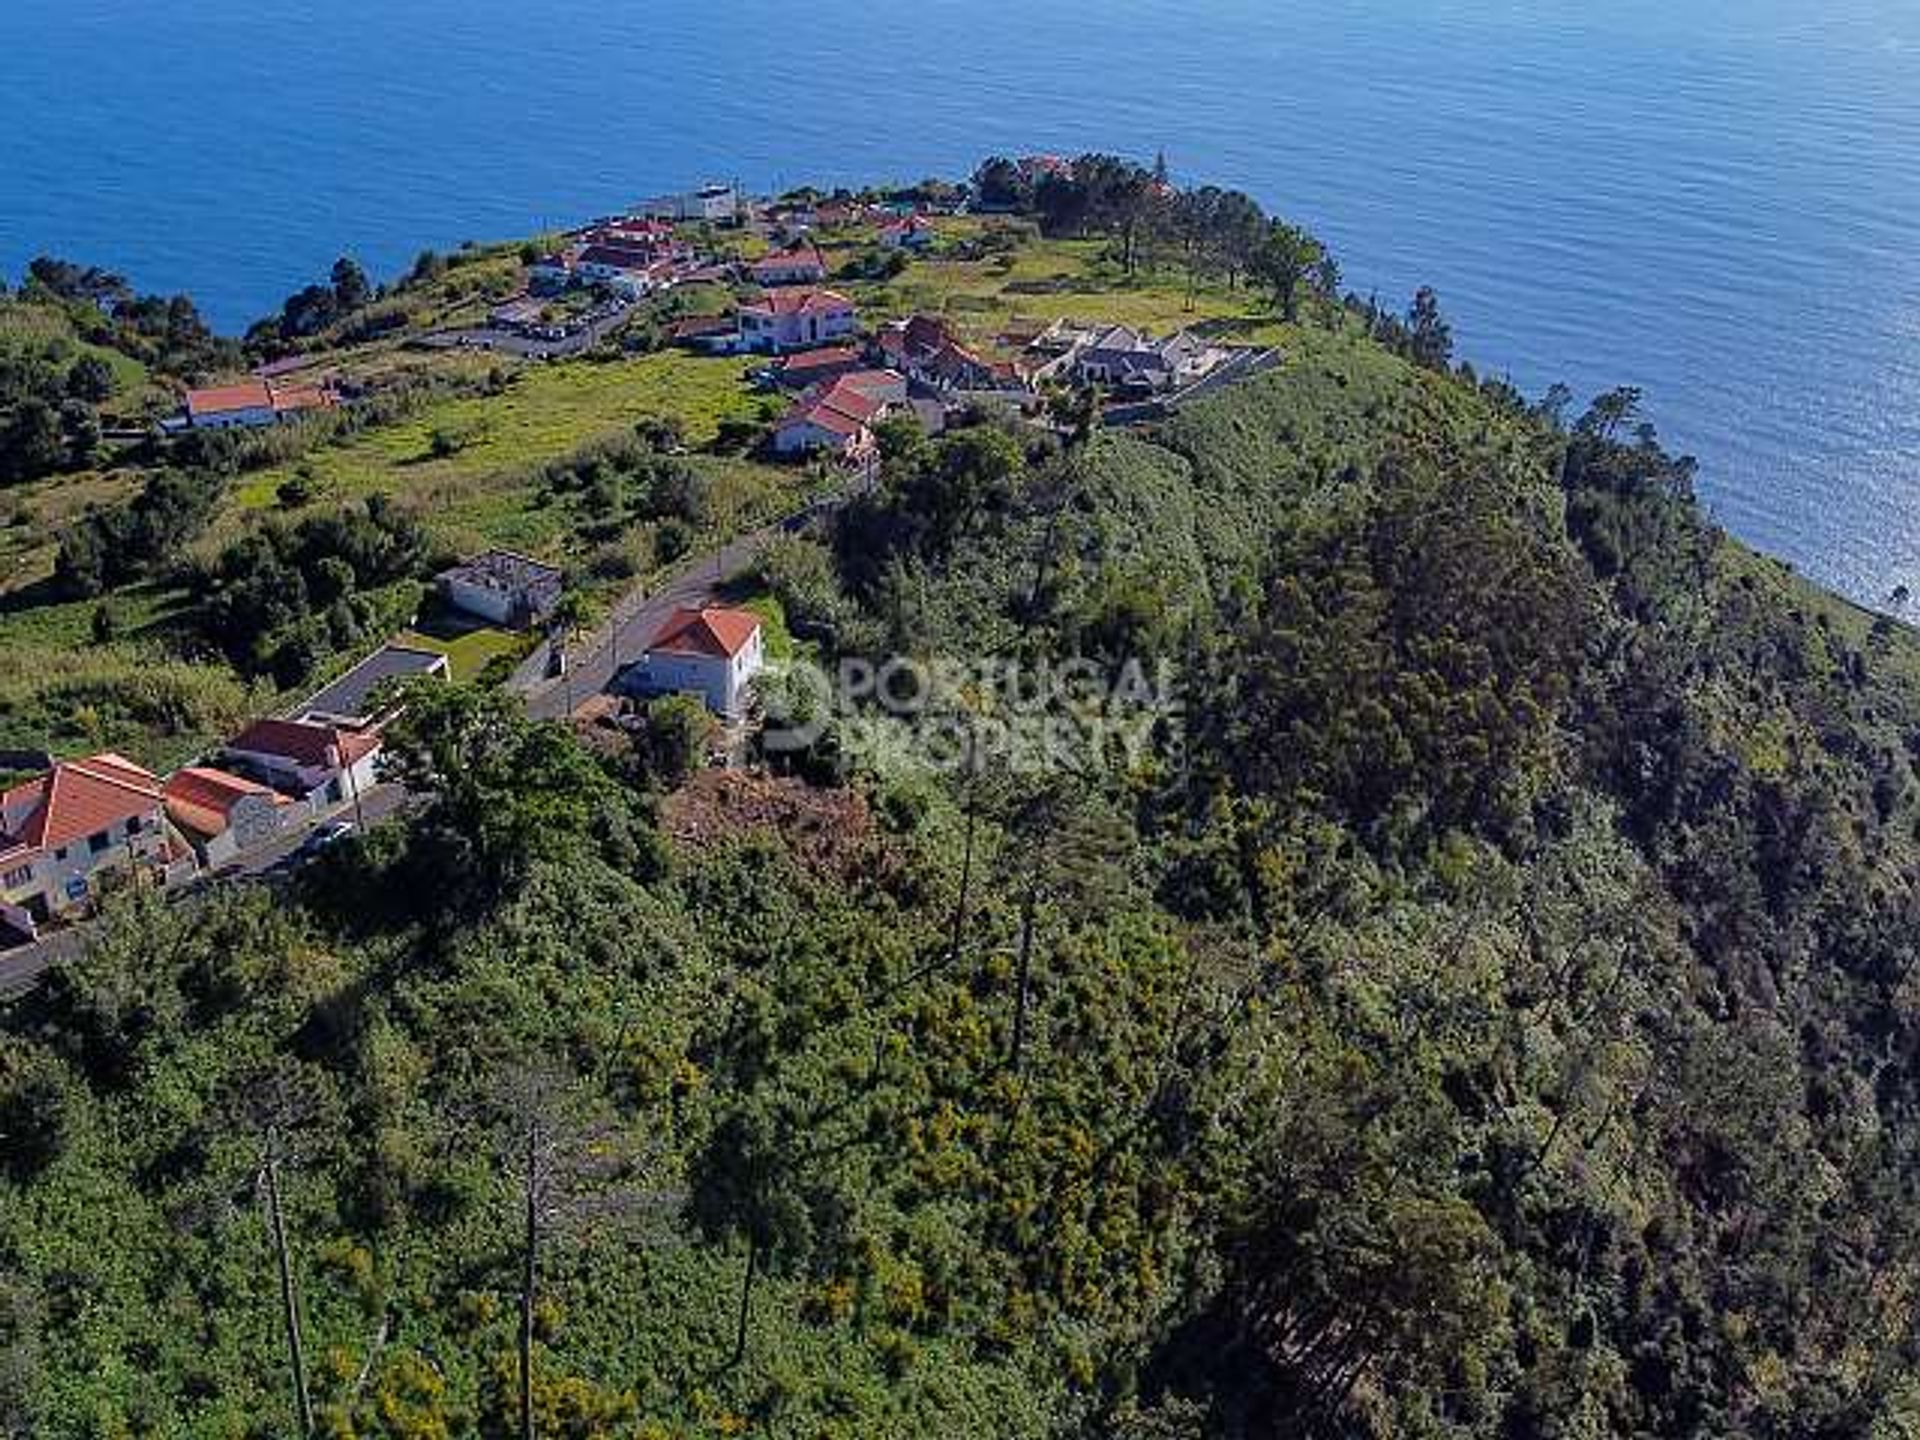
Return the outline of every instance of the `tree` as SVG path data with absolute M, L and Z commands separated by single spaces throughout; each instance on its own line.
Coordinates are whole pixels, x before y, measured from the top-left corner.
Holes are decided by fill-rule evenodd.
M 542 1253 L 553 1240 L 573 1237 L 590 1226 L 628 1217 L 644 1204 L 641 1193 L 626 1183 L 634 1172 L 611 1125 L 590 1116 L 582 1086 L 571 1077 L 546 1065 L 510 1068 L 497 1079 L 490 1107 L 518 1214 L 520 1237 L 517 1413 L 519 1440 L 535 1440 L 533 1390 L 535 1322 Z
M 1410 359 L 1428 369 L 1444 371 L 1450 366 L 1453 347 L 1451 327 L 1441 312 L 1436 292 L 1430 287 L 1423 286 L 1417 291 L 1407 316 Z
M 1597 438 L 1605 442 L 1613 442 L 1622 427 L 1632 422 L 1638 414 L 1643 394 L 1639 387 L 1623 386 L 1607 391 L 1596 397 L 1588 410 L 1576 424 L 1576 433 Z
M 1015 161 L 1002 156 L 993 156 L 982 162 L 971 179 L 976 203 L 984 209 L 1014 212 L 1021 212 L 1030 208 L 1033 201 L 1033 188 Z
M 1263 241 L 1252 257 L 1251 270 L 1256 279 L 1269 289 L 1284 318 L 1290 322 L 1297 319 L 1300 291 L 1328 257 L 1321 243 L 1307 232 L 1284 221 L 1274 220 L 1269 224 Z
M 101 404 L 111 398 L 115 391 L 116 381 L 112 366 L 100 356 L 88 354 L 77 359 L 67 372 L 65 392 L 72 398 L 93 405 Z
M 1102 410 L 1103 398 L 1098 387 L 1090 385 L 1075 386 L 1057 385 L 1047 389 L 1044 402 L 1048 417 L 1056 427 L 1066 433 L 1068 450 L 1084 450 L 1098 429 Z
M 647 704 L 641 726 L 633 735 L 634 754 L 642 774 L 659 788 L 671 790 L 683 784 L 702 764 L 718 726 L 698 696 L 682 694 L 660 697 Z
M 331 287 L 335 301 L 340 311 L 349 312 L 362 308 L 372 299 L 373 289 L 365 272 L 355 260 L 343 256 L 334 263 L 330 275 Z
M 15 408 L 10 415 L 0 415 L 0 481 L 33 479 L 60 469 L 68 454 L 67 438 L 63 432 L 59 414 L 51 404 L 37 397 L 30 397 Z
M 687 1202 L 696 1225 L 711 1238 L 742 1237 L 746 1245 L 730 1363 L 737 1367 L 746 1358 L 754 1281 L 770 1261 L 803 1259 L 813 1244 L 816 1223 L 800 1167 L 807 1143 L 806 1132 L 782 1105 L 757 1094 L 727 1114 L 694 1161 Z
M 584 843 L 628 849 L 642 839 L 630 791 L 616 784 L 562 726 L 530 721 L 517 695 L 436 681 L 414 682 L 402 688 L 403 712 L 386 733 L 381 773 L 418 795 L 433 797 L 418 831 L 449 883 L 448 902 L 495 903 L 513 893 L 540 860 L 564 860 Z

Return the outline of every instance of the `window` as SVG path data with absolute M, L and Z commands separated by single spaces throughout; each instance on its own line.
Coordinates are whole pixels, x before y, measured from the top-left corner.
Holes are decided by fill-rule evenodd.
M 10 889 L 18 888 L 28 884 L 32 877 L 31 866 L 22 866 L 0 876 L 0 886 Z
M 127 833 L 131 836 L 142 833 L 144 826 L 143 818 L 137 815 L 129 818 L 127 822 Z
M 91 854 L 98 855 L 107 850 L 111 842 L 109 831 L 101 831 L 90 836 L 87 843 Z
M 66 862 L 69 858 L 69 847 L 62 846 L 56 849 L 54 857 L 57 862 Z

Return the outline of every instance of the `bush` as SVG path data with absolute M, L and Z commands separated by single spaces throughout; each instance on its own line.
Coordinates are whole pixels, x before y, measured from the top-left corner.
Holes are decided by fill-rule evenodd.
M 693 544 L 693 532 L 686 523 L 676 518 L 670 518 L 661 522 L 656 528 L 654 535 L 654 550 L 656 562 L 660 564 L 670 564 L 682 558 L 691 552 Z
M 701 766 L 718 727 L 702 701 L 691 695 L 670 695 L 653 700 L 646 706 L 642 724 L 634 737 L 634 760 L 643 780 L 663 790 L 676 788 Z

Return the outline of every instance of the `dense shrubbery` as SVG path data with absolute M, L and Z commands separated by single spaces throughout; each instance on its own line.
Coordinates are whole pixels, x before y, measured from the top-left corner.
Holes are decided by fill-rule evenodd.
M 207 472 L 164 470 L 153 473 L 137 496 L 125 505 L 88 514 L 61 538 L 54 577 L 56 588 L 71 598 L 91 598 L 178 563 L 185 546 L 206 527 L 225 488 L 219 476 Z
M 284 687 L 303 682 L 328 656 L 355 649 L 391 619 L 370 592 L 421 576 L 427 556 L 427 539 L 417 519 L 378 494 L 363 505 L 305 519 L 291 527 L 271 521 L 233 544 L 193 580 L 196 628 L 245 676 L 266 675 Z M 402 620 L 414 609 L 411 603 L 403 606 Z

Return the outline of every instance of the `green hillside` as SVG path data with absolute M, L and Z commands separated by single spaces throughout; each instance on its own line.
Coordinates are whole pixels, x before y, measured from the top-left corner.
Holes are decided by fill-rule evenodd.
M 761 567 L 788 626 L 827 660 L 937 659 L 961 678 L 907 717 L 848 710 L 761 776 L 675 775 L 649 744 L 529 725 L 506 697 L 453 686 L 420 696 L 392 747 L 429 805 L 314 865 L 288 898 L 241 890 L 182 908 L 125 896 L 93 952 L 5 1015 L 0 1045 L 0 1431 L 41 1436 L 283 1436 L 297 1432 L 262 1160 L 274 1160 L 319 1434 L 362 1438 L 514 1435 L 530 1170 L 539 1250 L 528 1321 L 541 1437 L 788 1436 L 1896 1436 L 1916 1433 L 1915 899 L 1920 656 L 1913 633 L 1826 595 L 1711 529 L 1691 497 L 1691 475 L 1612 396 L 1579 421 L 1393 353 L 1335 310 L 1291 340 L 1283 368 L 1153 429 L 1070 444 L 989 424 L 929 443 L 894 433 L 884 479 L 823 537 L 781 540 Z M 915 764 L 937 723 L 979 744 L 1024 713 L 982 667 L 1072 661 L 1081 685 L 1033 711 L 1071 736 L 1038 770 Z M 1131 674 L 1178 677 L 1163 710 L 1123 684 Z M 807 713 L 797 688 L 771 685 L 774 719 Z M 1088 740 L 1094 709 L 1134 727 Z

